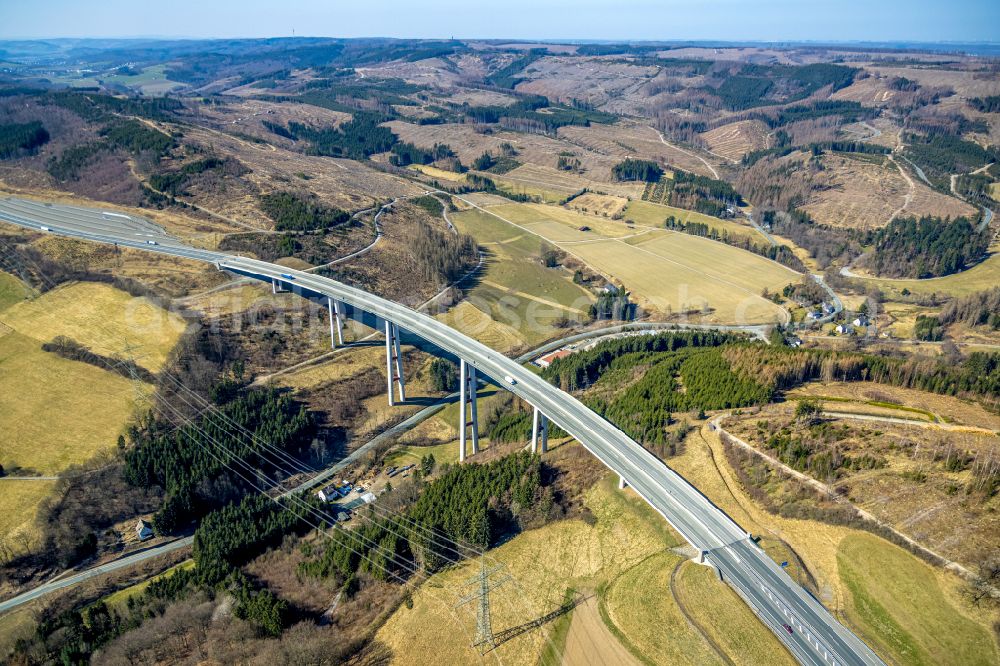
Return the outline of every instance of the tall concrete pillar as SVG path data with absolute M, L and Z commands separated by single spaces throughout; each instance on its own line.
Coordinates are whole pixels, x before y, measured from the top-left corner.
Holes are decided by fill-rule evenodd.
M 548 418 L 535 406 L 533 414 L 531 449 L 532 454 L 539 452 L 539 448 L 542 453 L 547 452 Z
M 331 347 L 334 348 L 338 345 L 342 346 L 344 344 L 342 335 L 343 325 L 339 302 L 333 299 L 328 297 L 328 312 L 330 321 Z M 336 327 L 336 336 L 337 342 L 334 344 L 334 330 Z
M 476 369 L 460 358 L 460 406 L 459 423 L 460 427 L 459 440 L 459 462 L 463 462 L 467 454 L 468 431 L 471 425 L 471 440 L 472 448 L 471 455 L 479 453 L 478 430 L 477 393 L 478 383 Z
M 394 388 L 398 388 L 399 401 L 405 401 L 405 386 L 399 340 L 399 328 L 387 320 L 385 324 L 387 392 L 389 406 L 395 405 L 393 396 Z
M 626 486 L 627 484 L 624 478 L 620 473 L 619 476 L 618 490 L 623 490 Z

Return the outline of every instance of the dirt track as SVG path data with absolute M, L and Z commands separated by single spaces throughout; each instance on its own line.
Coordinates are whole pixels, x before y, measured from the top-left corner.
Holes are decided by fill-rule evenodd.
M 587 666 L 593 664 L 641 666 L 640 662 L 624 647 L 605 625 L 600 616 L 597 597 L 592 595 L 575 608 L 563 653 L 563 666 Z

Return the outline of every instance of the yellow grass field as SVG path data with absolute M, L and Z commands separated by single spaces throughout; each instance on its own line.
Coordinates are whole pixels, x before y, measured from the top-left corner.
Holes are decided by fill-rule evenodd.
M 8 273 L 0 272 L 0 312 L 8 307 L 24 300 L 33 294 L 32 290 L 26 285 L 19 280 Z
M 472 209 L 451 215 L 458 230 L 473 235 L 486 251 L 485 270 L 480 272 L 478 282 L 468 291 L 466 300 L 438 317 L 453 327 L 497 349 L 508 350 L 526 343 L 533 344 L 557 335 L 565 319 L 580 319 L 594 298 L 587 289 L 573 283 L 571 272 L 560 268 L 547 268 L 541 264 L 542 237 L 519 228 L 481 210 Z M 557 209 L 568 215 L 576 214 L 564 209 Z
M 685 558 L 672 552 L 656 554 L 626 572 L 610 584 L 603 600 L 603 609 L 608 619 L 626 639 L 630 650 L 643 656 L 646 663 L 665 664 L 720 664 L 724 662 L 688 623 L 684 615 L 672 597 L 670 580 L 673 569 Z
M 676 582 L 676 592 L 692 618 L 735 663 L 750 666 L 757 664 L 796 664 L 794 660 L 771 631 L 762 631 L 760 622 L 751 610 L 729 586 L 720 586 L 715 571 L 687 560 L 679 569 Z M 722 617 L 728 618 L 724 623 L 717 620 Z
M 573 209 L 596 215 L 612 217 L 623 211 L 629 202 L 627 198 L 598 194 L 589 192 L 571 200 L 567 206 Z
M 118 436 L 135 410 L 136 388 L 130 380 L 108 370 L 43 351 L 41 344 L 63 334 L 106 356 L 122 353 L 127 343 L 135 346 L 136 362 L 153 371 L 161 369 L 185 327 L 183 318 L 167 312 L 145 298 L 135 298 L 108 285 L 92 283 L 69 283 L 30 300 L 8 298 L 0 314 L 0 433 L 4 433 L 0 461 L 7 468 L 19 466 L 52 476 L 74 464 L 78 464 L 115 445 Z M 5 278 L 3 294 L 14 288 Z
M 680 233 L 651 233 L 632 243 L 610 240 L 572 246 L 571 251 L 587 263 L 603 273 L 613 275 L 640 301 L 662 312 L 701 311 L 707 321 L 715 323 L 763 323 L 784 321 L 787 316 L 782 309 L 759 295 L 765 287 L 773 293 L 797 278 L 797 274 L 777 264 L 729 246 Z
M 671 216 L 682 222 L 696 222 L 705 224 L 721 233 L 725 231 L 731 236 L 756 236 L 755 240 L 760 243 L 765 241 L 751 226 L 729 220 L 725 220 L 694 211 L 657 203 L 639 200 L 632 200 L 625 211 L 625 219 L 634 221 L 639 224 L 658 228 L 662 228 L 667 217 Z
M 859 274 L 857 277 L 867 283 L 875 284 L 885 293 L 898 295 L 904 288 L 915 294 L 944 294 L 952 296 L 963 296 L 974 292 L 988 289 L 1000 284 L 1000 252 L 995 251 L 987 259 L 968 270 L 944 277 L 925 279 L 895 279 L 868 277 Z
M 153 372 L 160 370 L 186 326 L 184 319 L 178 315 L 164 310 L 145 298 L 137 298 L 105 284 L 80 282 L 63 285 L 34 300 L 16 303 L 2 312 L 2 321 L 19 332 L 42 343 L 50 341 L 58 335 L 67 336 L 103 355 L 112 356 L 123 353 L 129 344 L 139 346 L 133 353 L 138 364 Z
M 995 664 L 999 656 L 990 633 L 952 606 L 941 590 L 930 567 L 899 548 L 886 545 L 884 541 L 872 535 L 857 533 L 844 537 L 838 548 L 837 559 L 841 575 L 851 593 L 853 614 L 862 622 L 862 636 L 871 642 L 876 650 L 893 655 L 903 664 L 944 664 L 981 665 Z
M 22 480 L 0 479 L 0 536 L 7 538 L 9 547 L 13 545 L 22 533 L 30 539 L 34 538 L 35 528 L 34 521 L 40 504 L 52 491 L 57 481 L 45 480 Z
M 427 165 L 411 165 L 411 169 L 418 171 L 430 177 L 453 182 L 464 182 L 466 178 L 464 174 L 446 170 Z
M 622 283 L 642 306 L 666 313 L 697 310 L 706 321 L 717 323 L 763 323 L 783 321 L 788 317 L 786 312 L 760 295 L 765 288 L 773 292 L 798 279 L 798 274 L 783 266 L 748 252 L 717 242 L 677 232 L 636 228 L 632 229 L 622 223 L 542 204 L 506 204 L 485 209 L 501 221 L 505 221 L 526 232 L 542 237 L 601 273 Z M 583 226 L 589 227 L 590 231 L 580 231 Z
M 178 564 L 167 569 L 160 573 L 134 585 L 124 588 L 104 597 L 102 600 L 108 607 L 123 611 L 129 599 L 138 595 L 144 591 L 152 582 L 163 579 L 177 571 L 182 570 L 191 569 L 195 567 L 195 560 L 186 560 Z
M 85 363 L 67 360 L 41 350 L 39 342 L 18 332 L 11 332 L 0 337 L 0 430 L 3 434 L 3 447 L 0 451 L 0 464 L 7 468 L 17 465 L 46 474 L 56 474 L 70 465 L 84 462 L 100 451 L 114 446 L 118 435 L 133 412 L 135 396 L 133 384 L 121 376 Z

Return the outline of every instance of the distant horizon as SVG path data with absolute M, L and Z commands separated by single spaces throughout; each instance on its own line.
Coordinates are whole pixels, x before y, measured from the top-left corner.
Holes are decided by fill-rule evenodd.
M 994 0 L 955 0 L 947 5 L 931 0 L 809 0 L 616 0 L 509 0 L 498 7 L 472 6 L 461 0 L 431 0 L 422 3 L 400 0 L 370 0 L 364 3 L 320 0 L 289 0 L 277 6 L 270 0 L 177 0 L 153 16 L 126 0 L 36 0 L 32 4 L 8 2 L 0 5 L 0 40 L 21 41 L 64 39 L 157 39 L 170 40 L 287 38 L 306 30 L 315 35 L 335 35 L 346 38 L 445 39 L 463 34 L 467 40 L 655 42 L 816 43 L 860 43 L 997 44 L 996 26 L 1000 24 L 1000 4 Z M 149 36 L 154 25 L 158 34 Z
M 208 36 L 135 34 L 131 35 L 69 36 L 61 35 L 0 37 L 0 42 L 70 41 L 231 41 L 296 40 L 300 39 L 323 40 L 349 40 L 446 41 L 573 45 L 578 44 L 591 44 L 666 45 L 681 44 L 693 46 L 721 45 L 728 48 L 743 46 L 844 46 L 849 45 L 872 46 L 895 46 L 974 45 L 1000 46 L 1000 39 L 990 40 L 941 40 L 895 39 L 882 40 L 866 39 L 778 39 L 770 40 L 748 39 L 693 39 L 671 38 L 642 39 L 590 38 L 544 38 L 457 36 L 443 37 L 413 37 L 376 34 L 351 36 L 315 34 L 311 35 L 280 35 L 258 36 L 252 35 Z

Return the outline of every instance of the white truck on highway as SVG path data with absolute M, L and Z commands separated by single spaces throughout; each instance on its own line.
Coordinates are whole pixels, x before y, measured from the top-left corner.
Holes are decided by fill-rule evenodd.
M 516 385 L 517 383 L 516 379 L 515 379 L 509 375 L 505 375 L 504 377 L 504 381 L 511 385 Z

